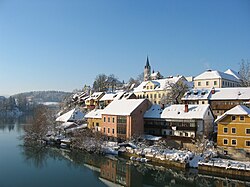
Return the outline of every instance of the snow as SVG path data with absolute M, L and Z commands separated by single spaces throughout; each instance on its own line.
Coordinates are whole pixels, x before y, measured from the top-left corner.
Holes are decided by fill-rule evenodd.
M 147 99 L 129 99 L 127 100 L 115 100 L 112 102 L 104 109 L 103 110 L 102 114 L 111 115 L 129 115 L 138 107 Z
M 161 117 L 165 119 L 203 119 L 207 110 L 209 110 L 209 105 L 207 104 L 203 104 L 205 105 L 188 105 L 188 112 L 184 112 L 185 106 L 186 105 L 172 105 L 165 108 L 162 113 Z
M 102 101 L 107 101 L 114 100 L 114 98 L 118 95 L 114 93 L 107 93 L 99 100 Z
M 231 168 L 234 169 L 241 170 L 245 170 L 250 171 L 250 162 L 244 162 L 231 160 L 218 158 L 213 158 L 211 159 L 207 161 L 208 160 L 201 161 L 198 163 L 199 165 L 212 166 L 221 167 L 227 169 Z
M 82 120 L 84 116 L 84 114 L 80 111 L 76 109 L 73 109 L 68 112 L 60 116 L 55 120 L 59 122 L 64 122 L 73 121 Z
M 145 88 L 145 87 L 148 83 L 152 82 L 155 86 L 156 87 L 152 90 L 163 90 L 167 88 L 168 88 L 169 84 L 174 84 L 179 81 L 182 77 L 183 76 L 177 76 L 179 77 L 174 77 L 163 79 L 148 81 L 143 81 L 138 87 L 134 88 L 134 92 L 137 92 L 150 91 Z
M 155 136 L 151 135 L 144 135 L 144 139 L 153 141 L 157 141 L 161 139 L 162 137 Z
M 216 122 L 218 122 L 228 115 L 246 115 L 250 116 L 250 108 L 247 107 L 243 105 L 238 105 L 233 108 L 224 113 L 223 115 L 218 117 L 215 121 Z
M 94 100 L 99 98 L 100 97 L 105 93 L 103 92 L 95 92 L 87 99 L 85 100 L 89 100 L 94 99 Z
M 215 71 L 209 70 L 207 71 L 206 71 L 195 77 L 194 80 L 203 80 L 214 79 L 218 79 L 220 78 L 229 80 L 237 82 L 239 82 L 239 79 L 238 79 L 234 76 L 230 74 L 224 73 L 219 71 L 213 70 Z
M 235 78 L 240 79 L 239 76 L 240 76 L 239 73 L 238 73 L 233 70 L 229 69 L 224 72 L 225 73 L 226 73 L 234 76 Z
M 150 109 L 145 112 L 144 117 L 145 118 L 161 118 L 162 109 L 161 109 L 160 105 L 152 105 Z
M 102 118 L 102 114 L 101 116 L 103 110 L 101 109 L 95 109 L 91 111 L 85 115 L 85 118 L 92 118 L 101 119 Z
M 250 87 L 231 87 L 229 88 L 215 88 L 215 93 L 213 94 L 211 93 L 211 89 L 193 89 L 185 93 L 184 98 L 183 96 L 182 100 L 250 100 Z

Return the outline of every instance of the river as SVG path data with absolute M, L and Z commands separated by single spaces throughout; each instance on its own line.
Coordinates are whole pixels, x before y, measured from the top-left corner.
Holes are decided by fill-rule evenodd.
M 133 186 L 137 187 L 144 186 L 202 186 L 226 186 L 230 187 L 237 186 L 250 186 L 250 182 L 223 177 L 219 177 L 210 175 L 199 174 L 197 170 L 192 170 L 184 171 L 173 168 L 168 168 L 147 164 L 131 163 L 131 162 L 120 158 L 103 156 L 91 154 L 85 152 L 73 151 L 51 147 L 42 147 L 32 148 L 23 146 L 21 137 L 24 133 L 23 126 L 30 125 L 27 118 L 21 118 L 17 120 L 7 119 L 0 119 L 0 187 L 66 187 L 70 186 L 79 187 L 89 186 L 93 187 L 98 186 Z

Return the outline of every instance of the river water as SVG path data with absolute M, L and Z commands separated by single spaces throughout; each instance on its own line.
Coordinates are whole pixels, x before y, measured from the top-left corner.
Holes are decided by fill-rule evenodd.
M 226 186 L 230 187 L 239 186 L 250 186 L 250 182 L 222 177 L 200 174 L 196 169 L 192 170 L 184 171 L 173 168 L 168 168 L 147 164 L 131 163 L 131 162 L 120 158 L 103 156 L 76 151 L 54 148 L 53 147 L 33 148 L 23 146 L 21 136 L 24 135 L 23 126 L 29 125 L 27 118 L 21 118 L 17 120 L 5 119 L 0 119 L 0 187 L 67 187 L 69 186 L 76 187 L 115 186 L 133 186 L 137 187 L 144 186 L 202 186 Z

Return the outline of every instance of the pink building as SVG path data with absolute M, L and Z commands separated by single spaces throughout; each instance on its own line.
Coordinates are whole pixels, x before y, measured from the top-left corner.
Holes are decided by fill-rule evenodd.
M 128 139 L 132 137 L 132 136 L 136 136 L 140 135 L 144 133 L 144 119 L 143 117 L 145 112 L 150 108 L 151 104 L 147 99 L 127 99 L 129 100 L 123 99 L 125 100 L 116 100 L 112 102 L 103 110 L 102 115 L 101 131 L 103 134 L 117 138 L 124 139 Z

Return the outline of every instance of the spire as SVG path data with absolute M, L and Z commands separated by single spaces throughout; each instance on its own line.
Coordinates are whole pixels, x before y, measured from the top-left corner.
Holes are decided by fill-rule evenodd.
M 146 66 L 144 67 L 149 67 L 150 66 L 149 61 L 148 55 L 146 61 Z

